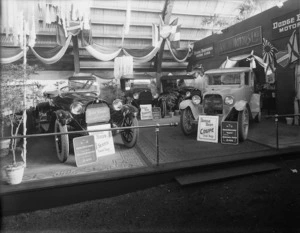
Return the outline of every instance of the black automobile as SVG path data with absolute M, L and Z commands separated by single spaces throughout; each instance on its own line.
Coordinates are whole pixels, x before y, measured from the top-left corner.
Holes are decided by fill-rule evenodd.
M 192 92 L 199 91 L 201 94 L 201 91 L 196 88 L 194 83 L 195 77 L 196 76 L 190 75 L 168 75 L 166 76 L 162 76 L 160 80 L 161 80 L 162 93 L 160 94 L 158 99 L 159 101 L 159 105 L 161 109 L 161 114 L 163 118 L 167 113 L 167 112 L 175 110 L 179 110 L 179 104 L 185 99 L 190 97 Z
M 134 106 L 140 110 L 140 105 L 143 105 L 150 104 L 153 106 L 157 106 L 158 100 L 158 94 L 156 94 L 156 84 L 155 77 L 152 76 L 148 74 L 140 73 L 134 73 L 136 74 L 127 75 L 123 75 L 120 80 L 121 90 L 125 93 L 126 103 L 130 104 Z
M 117 99 L 110 105 L 105 101 L 99 98 L 100 91 L 99 84 L 99 77 L 93 74 L 77 74 L 69 78 L 68 83 L 69 84 L 57 90 L 43 93 L 49 102 L 40 103 L 36 108 L 36 117 L 38 118 L 39 126 L 42 127 L 45 123 L 49 125 L 47 132 L 65 133 L 65 132 L 86 130 L 88 125 L 95 124 L 110 124 L 112 128 L 117 127 L 124 127 L 137 126 L 138 124 L 136 117 L 138 110 L 133 106 L 127 104 L 123 105 L 121 100 Z M 85 135 L 86 133 L 80 134 L 64 134 L 55 136 L 55 140 L 57 155 L 61 162 L 65 162 L 68 158 L 70 149 L 74 148 L 69 145 L 73 142 L 72 138 Z M 136 143 L 138 138 L 138 128 L 133 129 L 128 129 L 120 130 L 122 140 L 125 146 L 129 148 L 133 147 Z

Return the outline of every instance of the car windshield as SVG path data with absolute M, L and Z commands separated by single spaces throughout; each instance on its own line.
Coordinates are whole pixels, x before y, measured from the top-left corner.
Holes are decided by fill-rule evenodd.
M 241 82 L 240 73 L 229 73 L 225 74 L 209 74 L 208 77 L 208 85 L 237 85 L 241 84 Z
M 69 84 L 68 84 L 70 92 L 72 89 L 77 92 L 98 92 L 98 83 L 93 80 L 69 80 Z
M 129 90 L 133 88 L 149 88 L 150 84 L 151 84 L 151 80 L 149 79 L 130 79 L 125 81 L 125 90 Z
M 194 86 L 194 79 L 171 79 L 167 80 L 163 80 L 162 82 L 163 90 L 176 89 L 189 86 Z

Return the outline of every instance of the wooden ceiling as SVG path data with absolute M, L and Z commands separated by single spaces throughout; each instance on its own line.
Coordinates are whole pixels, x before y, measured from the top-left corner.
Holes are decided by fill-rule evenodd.
M 180 37 L 180 46 L 179 50 L 187 48 L 189 44 L 215 33 L 220 33 L 223 29 L 228 27 L 247 17 L 254 15 L 275 6 L 280 0 L 91 0 L 90 5 L 90 16 L 93 41 L 108 48 L 124 46 L 123 47 L 139 50 L 152 45 L 152 24 L 160 24 L 160 16 L 167 24 L 178 17 L 178 22 L 181 26 Z M 56 24 L 45 24 L 43 21 L 43 11 L 38 14 L 37 40 L 36 47 L 42 47 L 47 48 L 56 46 Z M 113 69 L 113 61 L 107 62 L 96 61 L 79 43 L 80 68 L 85 69 Z M 161 49 L 164 55 L 160 55 L 163 62 L 170 62 L 164 67 L 186 69 L 186 63 L 178 64 L 172 57 L 168 51 L 168 47 L 164 44 Z M 126 15 L 128 4 L 130 2 L 130 26 L 128 34 L 124 35 L 124 39 L 122 43 L 123 30 L 126 19 Z M 10 46 L 9 42 L 2 33 L 1 40 L 1 46 Z M 153 68 L 154 61 L 143 66 Z M 65 60 L 72 61 L 66 54 Z M 36 0 L 37 3 L 44 0 Z M 73 55 L 71 49 L 69 55 Z M 252 8 L 246 8 L 250 5 Z

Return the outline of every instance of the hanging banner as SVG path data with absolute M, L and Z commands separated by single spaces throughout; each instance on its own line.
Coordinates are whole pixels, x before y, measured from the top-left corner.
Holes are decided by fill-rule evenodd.
M 299 10 L 296 10 L 294 11 L 279 17 L 273 19 L 272 22 L 272 39 L 274 40 L 282 37 L 286 37 L 292 34 L 293 31 L 300 28 L 300 15 Z
M 219 116 L 210 116 L 202 115 L 200 116 L 199 117 L 198 124 L 197 139 L 198 141 L 202 141 L 218 143 L 218 132 L 219 120 Z
M 254 28 L 247 31 L 226 39 L 219 42 L 219 53 L 222 54 L 228 53 L 246 48 L 252 47 L 256 45 L 262 44 L 262 37 L 261 26 Z

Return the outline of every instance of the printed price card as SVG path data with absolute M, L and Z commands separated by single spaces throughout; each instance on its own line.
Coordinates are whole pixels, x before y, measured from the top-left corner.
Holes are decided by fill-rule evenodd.
M 202 141 L 218 143 L 218 135 L 219 117 L 217 116 L 211 116 L 201 115 L 203 116 L 199 116 L 198 124 L 197 139 L 198 141 Z

